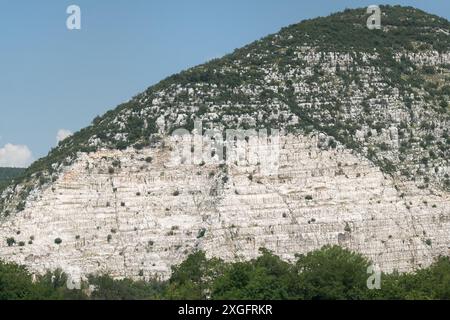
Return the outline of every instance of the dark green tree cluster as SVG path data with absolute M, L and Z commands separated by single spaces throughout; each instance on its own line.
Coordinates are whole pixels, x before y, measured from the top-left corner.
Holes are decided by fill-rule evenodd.
M 25 267 L 12 263 L 8 263 L 0 262 L 0 300 L 64 300 L 86 299 L 87 297 L 82 290 L 70 290 L 67 286 L 67 275 L 58 270 L 54 272 L 49 272 L 43 276 L 37 277 L 35 280 Z
M 282 260 L 263 248 L 259 257 L 250 261 L 244 262 L 227 263 L 219 259 L 208 259 L 204 252 L 195 252 L 179 265 L 172 268 L 172 275 L 169 281 L 148 280 L 136 281 L 128 279 L 116 280 L 106 275 L 92 276 L 77 290 L 70 290 L 67 286 L 67 276 L 59 270 L 34 279 L 24 267 L 9 263 L 0 263 L 0 300 L 64 300 L 83 299 L 106 300 L 154 300 L 161 299 L 184 300 L 247 300 L 251 299 L 264 300 L 406 300 L 450 300 L 450 258 L 442 257 L 431 266 L 413 273 L 400 274 L 396 273 L 381 275 L 381 290 L 369 290 L 367 286 L 369 261 L 363 256 L 335 246 L 328 246 L 305 255 L 298 255 L 295 262 L 290 263 Z M 94 291 L 86 289 L 94 287 Z
M 12 179 L 13 179 L 20 176 L 25 170 L 26 169 L 18 168 L 0 168 L 0 189 L 4 186 L 8 185 Z
M 24 169 L 20 168 L 0 168 L 0 182 L 1 182 L 12 179 L 18 176 L 22 173 L 23 173 Z

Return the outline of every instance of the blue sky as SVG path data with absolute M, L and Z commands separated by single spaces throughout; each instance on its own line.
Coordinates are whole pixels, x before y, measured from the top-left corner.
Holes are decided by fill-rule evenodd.
M 94 117 L 111 109 L 167 76 L 210 59 L 221 56 L 290 24 L 309 18 L 326 15 L 346 8 L 365 7 L 372 4 L 393 4 L 410 5 L 450 19 L 450 1 L 386 1 L 379 3 L 373 1 L 327 0 L 191 0 L 38 0 L 0 0 L 0 165 L 22 166 L 46 154 L 55 145 L 58 131 L 62 129 L 74 132 L 89 124 Z M 82 29 L 69 31 L 66 27 L 67 6 L 77 4 L 81 9 Z

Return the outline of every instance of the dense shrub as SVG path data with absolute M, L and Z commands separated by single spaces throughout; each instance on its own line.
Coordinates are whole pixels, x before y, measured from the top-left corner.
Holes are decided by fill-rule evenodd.
M 192 254 L 180 265 L 172 267 L 172 277 L 167 281 L 160 281 L 153 279 L 135 281 L 128 279 L 116 280 L 107 275 L 89 276 L 87 282 L 83 282 L 79 288 L 70 290 L 67 286 L 68 278 L 62 271 L 58 270 L 39 277 L 33 283 L 31 274 L 24 267 L 11 263 L 0 262 L 0 300 L 35 299 L 89 299 L 112 300 L 169 299 L 203 300 L 208 299 L 234 299 L 241 300 L 250 299 L 273 300 L 295 299 L 308 300 L 401 299 L 450 299 L 450 258 L 442 257 L 431 266 L 412 273 L 400 274 L 396 272 L 381 275 L 381 289 L 370 291 L 367 287 L 369 260 L 359 254 L 334 246 L 328 246 L 305 255 L 298 255 L 295 262 L 290 263 L 282 260 L 267 250 L 261 248 L 261 254 L 258 258 L 245 262 L 226 263 L 216 258 L 208 259 L 204 252 L 199 251 Z M 95 290 L 88 295 L 87 287 L 94 286 Z M 143 277 L 145 271 L 141 270 L 138 276 Z

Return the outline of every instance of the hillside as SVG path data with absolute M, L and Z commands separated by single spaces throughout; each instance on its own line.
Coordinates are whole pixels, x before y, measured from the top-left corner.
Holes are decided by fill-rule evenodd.
M 0 188 L 1 188 L 8 185 L 12 179 L 19 177 L 25 170 L 26 169 L 18 168 L 0 168 Z
M 25 171 L 25 169 L 19 168 L 0 168 L 0 183 L 14 178 L 18 176 Z
M 310 20 L 285 28 L 277 34 L 266 37 L 225 57 L 172 76 L 95 120 L 93 124 L 66 140 L 46 157 L 34 163 L 27 171 L 27 176 L 39 175 L 41 184 L 51 180 L 60 165 L 75 160 L 77 152 L 91 152 L 103 147 L 122 150 L 131 146 L 139 149 L 161 139 L 159 133 L 169 133 L 178 127 L 192 128 L 195 119 L 227 127 L 283 128 L 289 131 L 321 132 L 366 156 L 388 173 L 412 179 L 425 188 L 431 184 L 449 190 L 450 180 L 446 169 L 450 142 L 448 121 L 449 117 L 448 99 L 450 94 L 448 53 L 449 39 L 445 31 L 450 29 L 448 21 L 412 8 L 394 7 L 382 7 L 384 30 L 368 30 L 365 25 L 367 17 L 364 9 L 350 10 L 327 17 Z
M 364 253 L 388 269 L 410 270 L 420 265 L 429 265 L 437 255 L 448 253 L 450 170 L 449 166 L 450 26 L 448 21 L 413 8 L 383 6 L 383 30 L 367 30 L 365 9 L 350 10 L 293 25 L 223 57 L 170 77 L 93 121 L 92 125 L 66 139 L 46 157 L 34 163 L 19 182 L 5 188 L 0 199 L 0 210 L 4 217 L 3 236 L 23 238 L 21 247 L 9 246 L 0 251 L 2 255 L 26 262 L 38 270 L 57 265 L 78 266 L 82 273 L 105 268 L 117 275 L 158 274 L 167 275 L 169 268 L 197 247 L 229 259 L 253 257 L 259 246 L 267 246 L 288 259 L 295 252 L 307 252 L 325 244 L 336 243 Z M 171 140 L 167 137 L 177 128 L 193 129 L 195 120 L 201 120 L 206 128 L 282 129 L 284 133 L 280 141 L 280 172 L 275 176 L 264 176 L 259 165 L 242 168 L 229 163 L 170 167 Z M 37 232 L 43 235 L 39 241 L 35 240 Z

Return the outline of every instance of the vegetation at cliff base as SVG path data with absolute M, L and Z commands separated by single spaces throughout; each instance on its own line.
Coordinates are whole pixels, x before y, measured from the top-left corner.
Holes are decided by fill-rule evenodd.
M 245 262 L 228 263 L 216 258 L 208 259 L 203 251 L 195 252 L 179 265 L 172 268 L 172 275 L 168 281 L 148 280 L 134 281 L 129 279 L 115 280 L 107 275 L 91 276 L 81 285 L 81 289 L 70 290 L 67 285 L 68 276 L 60 271 L 50 272 L 33 280 L 31 275 L 24 267 L 11 263 L 0 262 L 0 300 L 65 300 L 82 299 L 105 300 L 147 300 L 164 299 L 187 300 L 245 300 L 249 299 L 268 300 L 355 300 L 402 299 L 446 300 L 450 299 L 450 258 L 442 257 L 429 267 L 410 273 L 401 274 L 397 273 L 381 275 L 381 288 L 377 290 L 369 290 L 367 286 L 369 260 L 359 254 L 334 246 L 327 246 L 319 250 L 298 257 L 291 263 L 282 260 L 267 250 L 262 249 L 258 258 Z

